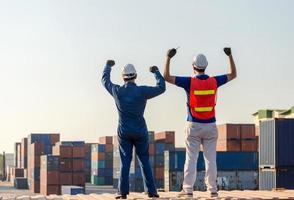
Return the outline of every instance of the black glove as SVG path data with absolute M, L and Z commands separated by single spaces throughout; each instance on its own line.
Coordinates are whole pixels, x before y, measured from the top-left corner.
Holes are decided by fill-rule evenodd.
M 149 69 L 151 73 L 154 73 L 159 70 L 157 66 L 151 66 Z
M 106 65 L 111 67 L 115 65 L 115 61 L 113 60 L 107 60 Z
M 231 55 L 231 48 L 230 47 L 226 47 L 223 49 L 226 55 L 229 56 Z
M 169 49 L 167 53 L 167 57 L 172 58 L 177 52 L 178 51 L 174 48 L 170 49 Z

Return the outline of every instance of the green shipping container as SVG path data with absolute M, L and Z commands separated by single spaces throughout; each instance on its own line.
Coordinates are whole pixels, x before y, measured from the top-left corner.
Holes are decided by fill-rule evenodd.
M 91 183 L 95 185 L 105 185 L 105 178 L 103 177 L 99 177 L 95 175 L 92 175 L 91 178 Z

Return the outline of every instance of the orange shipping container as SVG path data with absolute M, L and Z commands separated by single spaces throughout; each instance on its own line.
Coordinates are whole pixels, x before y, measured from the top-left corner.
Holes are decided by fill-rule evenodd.
M 175 143 L 175 132 L 173 131 L 166 131 L 162 132 L 156 133 L 154 137 L 155 141 L 162 141 L 166 143 Z
M 83 172 L 77 172 L 72 174 L 73 185 L 84 186 L 85 184 L 85 173 Z
M 52 151 L 53 151 L 53 155 L 60 156 L 60 158 L 72 158 L 73 154 L 72 147 L 70 146 L 54 145 Z
M 105 152 L 113 152 L 113 145 L 111 144 L 106 144 L 105 147 Z
M 56 134 L 50 134 L 51 145 L 56 145 L 54 144 L 60 141 L 60 134 L 58 133 L 54 133 Z
M 74 184 L 72 182 L 72 172 L 60 172 L 60 185 L 70 185 Z
M 218 132 L 218 136 L 219 140 L 235 139 L 239 139 L 241 138 L 241 134 L 240 125 L 238 124 L 225 124 L 221 125 L 218 125 L 217 128 Z
M 253 124 L 242 124 L 240 125 L 241 131 L 241 138 L 244 139 L 255 139 L 255 125 Z
M 242 140 L 241 145 L 241 151 L 243 151 L 256 152 L 257 150 L 257 140 L 255 139 L 251 139 L 253 140 Z
M 102 144 L 112 144 L 112 140 L 113 140 L 112 136 L 106 136 L 102 137 L 99 137 L 99 143 Z
M 72 152 L 73 155 L 71 156 L 74 158 L 84 158 L 85 156 L 85 146 L 76 146 L 72 147 L 73 154 Z
M 45 185 L 57 185 L 59 184 L 59 180 L 60 176 L 59 175 L 59 171 L 51 171 L 43 170 L 43 168 L 40 172 L 40 182 Z
M 53 194 L 57 195 L 60 195 L 61 193 L 61 186 L 59 185 L 49 185 L 41 184 L 40 189 L 40 193 L 43 195 L 52 195 L 50 194 L 55 195 Z
M 94 152 L 96 153 L 92 153 L 92 160 L 94 161 L 96 161 L 101 160 L 99 161 L 104 160 L 105 160 L 105 153 L 103 152 L 98 152 L 100 153 Z
M 217 143 L 217 151 L 240 151 L 241 147 L 241 143 L 240 140 L 236 140 L 230 139 L 232 140 L 218 140 Z
M 72 164 L 73 165 L 72 168 L 73 171 L 83 171 L 85 167 L 84 159 L 73 159 Z
M 164 168 L 162 167 L 156 167 L 155 170 L 155 179 L 164 179 Z
M 155 155 L 155 144 L 153 143 L 151 144 L 149 144 L 149 155 Z

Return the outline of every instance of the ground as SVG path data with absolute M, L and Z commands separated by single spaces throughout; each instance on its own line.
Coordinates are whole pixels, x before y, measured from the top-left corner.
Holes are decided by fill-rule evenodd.
M 112 188 L 112 186 L 95 186 L 87 183 L 86 190 L 86 195 L 62 195 L 64 196 L 51 195 L 47 197 L 40 195 L 31 193 L 27 190 L 17 190 L 12 187 L 10 183 L 4 182 L 0 182 L 0 200 L 28 200 L 32 199 L 41 200 L 47 200 L 45 199 L 56 200 L 109 200 L 114 199 L 114 194 L 117 190 Z M 230 200 L 228 199 L 237 200 L 249 200 L 256 199 L 254 200 L 275 199 L 290 199 L 294 200 L 294 190 L 265 191 L 251 191 L 219 191 L 219 198 L 210 198 L 208 192 L 194 192 L 194 198 L 190 198 L 189 200 L 194 199 L 215 199 Z M 160 192 L 160 199 L 165 200 L 179 200 L 176 196 L 178 192 Z M 146 195 L 142 193 L 131 193 L 128 197 L 128 199 L 136 200 L 140 200 L 147 199 Z

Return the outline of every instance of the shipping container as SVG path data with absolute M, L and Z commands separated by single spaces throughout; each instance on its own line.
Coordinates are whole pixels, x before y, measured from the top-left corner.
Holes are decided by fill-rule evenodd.
M 112 144 L 113 140 L 113 137 L 111 136 L 106 136 L 102 137 L 99 137 L 99 143 L 102 144 Z
M 294 169 L 260 169 L 259 172 L 259 189 L 262 190 L 270 190 L 283 188 L 286 189 L 294 189 Z
M 20 161 L 21 161 L 20 167 L 25 169 L 27 168 L 27 164 L 28 160 L 27 161 L 28 151 L 28 147 L 27 138 L 23 138 L 21 142 L 21 157 Z
M 76 186 L 62 186 L 61 189 L 61 194 L 64 195 L 66 194 L 71 195 L 84 194 L 84 187 Z
M 159 142 L 163 142 L 167 144 L 167 143 L 171 144 L 175 144 L 175 132 L 173 131 L 166 131 L 162 132 L 159 132 L 154 135 L 154 140 Z
M 60 195 L 61 193 L 60 189 L 61 189 L 60 185 L 45 185 L 41 183 L 40 188 L 40 193 L 44 195 Z
M 224 171 L 237 170 L 258 170 L 258 153 L 256 152 L 217 152 L 217 166 L 218 170 Z M 173 171 L 181 171 L 184 169 L 185 159 L 186 157 L 185 150 L 180 150 L 176 151 L 165 151 L 165 166 L 166 170 Z M 205 163 L 204 159 L 203 152 L 199 152 L 199 154 L 197 162 L 197 171 L 201 171 L 205 170 Z
M 276 168 L 290 167 L 294 167 L 294 119 L 273 119 L 260 122 L 259 150 L 259 165 L 261 169 L 268 166 L 273 166 Z
M 17 177 L 15 178 L 14 179 L 14 187 L 17 189 L 28 189 L 28 182 L 27 178 Z

